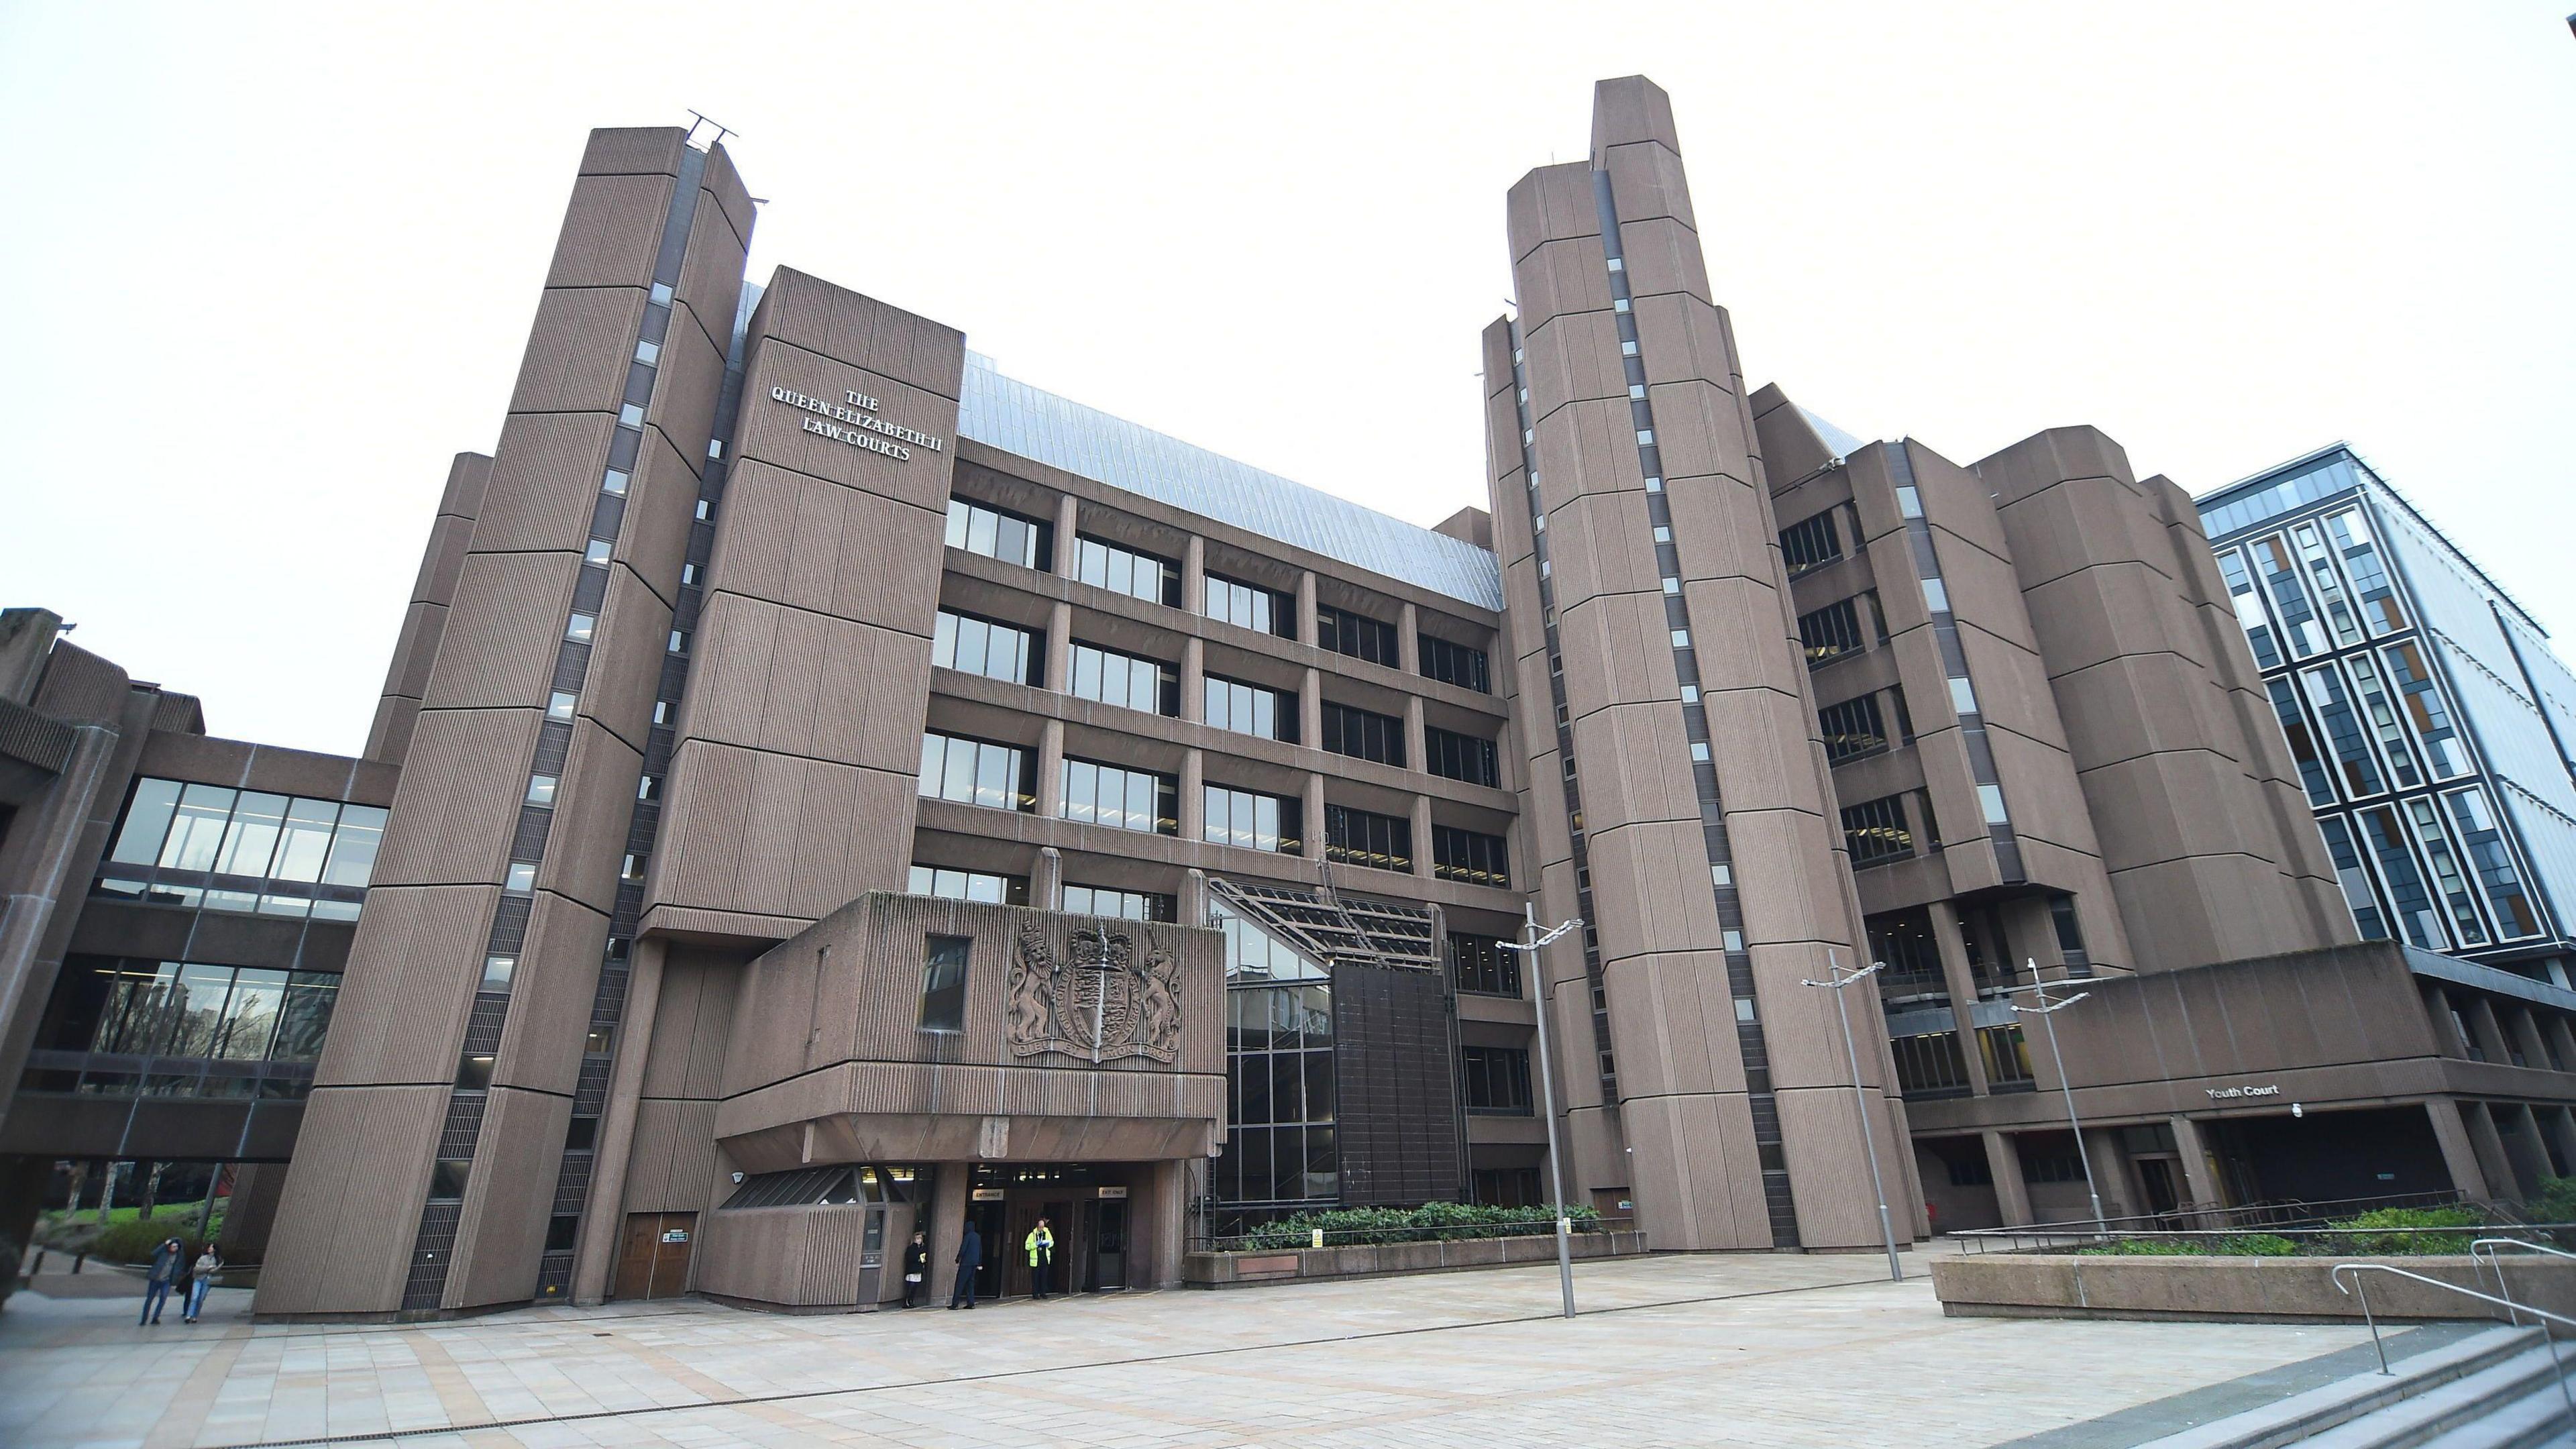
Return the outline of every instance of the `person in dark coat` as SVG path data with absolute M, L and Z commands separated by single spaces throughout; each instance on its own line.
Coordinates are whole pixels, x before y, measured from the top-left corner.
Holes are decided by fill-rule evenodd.
M 174 1286 L 186 1265 L 183 1245 L 174 1237 L 163 1241 L 155 1250 L 148 1269 L 143 1307 L 138 1319 L 138 1326 L 156 1325 Z
M 976 1275 L 983 1261 L 983 1244 L 975 1223 L 970 1219 L 965 1226 L 963 1237 L 956 1255 L 957 1272 L 949 1306 L 951 1310 L 961 1307 L 970 1310 L 975 1306 Z
M 906 1309 L 914 1308 L 928 1274 L 928 1253 L 925 1233 L 915 1230 L 904 1250 L 902 1262 L 903 1290 L 901 1306 Z

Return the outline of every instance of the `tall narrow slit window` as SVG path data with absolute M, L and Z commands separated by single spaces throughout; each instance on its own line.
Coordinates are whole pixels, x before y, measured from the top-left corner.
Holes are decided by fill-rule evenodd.
M 964 1030 L 968 962 L 972 938 L 934 934 L 926 937 L 920 1002 L 919 1029 L 939 1033 L 958 1033 Z

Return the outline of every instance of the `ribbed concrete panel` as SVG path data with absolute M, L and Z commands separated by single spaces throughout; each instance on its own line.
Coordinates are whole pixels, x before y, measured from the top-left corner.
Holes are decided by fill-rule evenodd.
M 626 1212 L 704 1211 L 710 1207 L 710 1187 L 717 1177 L 716 1103 L 709 1101 L 645 1099 L 638 1103 L 636 1128 L 623 1205 Z
M 1644 492 L 1632 490 L 1583 496 L 1549 515 L 1549 555 L 1555 584 L 1569 596 L 1582 597 L 1615 592 L 1642 592 L 1657 589 L 1658 571 Z
M 575 185 L 545 283 L 550 288 L 643 288 L 651 282 L 659 231 L 669 208 L 674 179 L 669 174 L 629 174 L 625 175 L 585 175 Z
M 1704 853 L 1693 859 L 1701 838 L 1698 823 L 1692 819 L 1628 824 L 1596 831 L 1591 838 L 1590 857 L 1602 958 L 1607 961 L 1650 951 L 1665 952 L 1713 948 L 1719 940 L 1719 926 L 1707 887 L 1708 876 Z
M 599 128 L 590 132 L 579 167 L 580 176 L 652 174 L 676 175 L 687 131 L 678 127 L 646 127 L 642 128 Z
M 260 1314 L 381 1312 L 398 1302 L 430 1165 L 428 1145 L 435 1137 L 447 1095 L 445 1087 L 370 1087 L 317 1092 L 309 1099 L 253 1309 Z
M 669 652 L 672 608 L 627 569 L 611 569 L 591 656 L 589 674 L 582 696 L 580 711 L 631 743 L 641 738 L 649 721 L 663 661 Z
M 451 1309 L 527 1301 L 536 1295 L 538 1266 L 553 1196 L 553 1169 L 560 1153 L 572 1104 L 567 1098 L 496 1087 L 488 1095 L 473 1173 L 469 1180 L 443 1306 Z
M 511 412 L 617 411 L 626 384 L 636 338 L 648 296 L 641 286 L 547 291 L 541 301 L 511 399 Z
M 719 206 L 704 203 L 718 199 L 714 191 L 703 188 L 702 200 L 692 219 L 692 230 L 677 293 L 679 307 L 672 334 L 676 339 L 682 318 L 692 327 L 691 335 L 702 340 L 721 358 L 731 339 L 735 313 L 743 283 L 747 231 L 738 231 Z
M 926 634 L 933 614 L 924 604 L 938 593 L 945 516 L 880 496 L 848 489 L 814 486 L 813 480 L 751 459 L 738 466 L 728 485 L 725 525 L 719 537 L 714 573 L 724 590 L 801 609 Z
M 535 710 L 492 709 L 484 710 L 433 710 L 421 715 L 373 878 L 377 885 L 499 884 L 520 813 L 518 799 L 491 790 L 466 788 L 483 782 L 495 758 L 524 757 L 533 751 L 542 716 Z
M 918 767 L 921 699 L 928 687 L 930 663 L 921 638 L 723 592 L 709 604 L 701 633 L 703 665 L 693 682 L 689 731 L 699 739 L 883 770 L 904 771 Z
M 576 720 L 571 747 L 561 774 L 544 860 L 537 877 L 539 891 L 568 896 L 603 917 L 612 909 L 642 767 L 641 755 L 586 716 Z
M 1722 952 L 1673 951 L 1607 959 L 1604 968 L 1605 989 L 1614 998 L 1613 1047 L 1622 1062 L 1635 1064 L 1620 1073 L 1624 1100 L 1692 1093 L 1745 1091 L 1745 1078 L 1740 1055 L 1734 1044 L 1735 1018 Z
M 695 468 L 704 462 L 706 441 L 712 434 L 724 370 L 726 347 L 687 321 L 684 308 L 676 308 L 661 345 L 655 396 L 649 429 Z M 695 258 L 717 273 L 739 279 L 741 260 L 738 253 L 725 260 Z M 721 309 L 724 322 L 729 324 L 735 296 L 729 291 L 709 300 L 711 309 Z M 703 210 L 699 214 L 700 228 L 723 229 L 721 222 L 710 222 Z
M 607 412 L 516 414 L 504 421 L 488 503 L 474 525 L 473 544 L 478 553 L 500 553 L 545 550 L 581 552 L 587 541 L 615 418 Z
M 1602 707 L 1575 718 L 1572 727 L 1577 759 L 1601 761 L 1582 777 L 1587 819 L 1597 831 L 1641 821 L 1679 820 L 1696 829 L 1699 820 L 1689 754 L 1684 744 L 1682 709 L 1677 700 Z
M 556 894 L 538 894 L 511 981 L 511 1003 L 494 1069 L 495 1082 L 567 1096 L 575 1089 L 609 925 L 607 915 Z
M 734 1004 L 745 966 L 737 961 L 715 959 L 676 948 L 665 966 L 641 1088 L 644 1098 L 715 1098 L 722 1095 L 725 1053 L 734 1025 Z M 782 1030 L 793 1029 L 797 1023 L 783 1016 L 775 1025 Z
M 332 1024 L 316 1074 L 317 1087 L 383 1083 L 444 1084 L 453 1080 L 473 982 L 479 978 L 497 886 L 407 887 L 373 888 L 351 950 Z
M 652 901 L 811 921 L 827 914 L 877 882 L 902 880 L 910 849 L 910 812 L 917 787 L 914 774 L 870 771 L 693 740 L 684 745 L 672 771 L 672 792 L 649 897 Z
M 441 659 L 423 701 L 425 710 L 511 707 L 544 708 L 579 563 L 579 554 L 473 554 L 463 565 L 441 648 Z

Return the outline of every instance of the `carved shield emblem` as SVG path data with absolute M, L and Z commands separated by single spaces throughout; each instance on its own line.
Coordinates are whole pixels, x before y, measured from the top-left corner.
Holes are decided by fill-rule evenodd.
M 1133 934 L 1111 926 L 1076 926 L 1059 947 L 1048 931 L 1034 921 L 1022 928 L 1012 962 L 1008 985 L 1007 1042 L 1014 1055 L 1029 1056 L 1052 1052 L 1076 1056 L 1098 1063 L 1136 1055 L 1167 1063 L 1178 1054 L 1180 1020 L 1177 961 L 1167 949 L 1151 949 L 1139 963 Z

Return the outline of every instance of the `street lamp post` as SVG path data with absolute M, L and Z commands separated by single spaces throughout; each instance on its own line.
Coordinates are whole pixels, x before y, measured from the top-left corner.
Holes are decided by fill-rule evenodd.
M 2030 991 L 2039 1005 L 2028 1007 L 2013 1005 L 2010 1009 L 2019 1015 L 2037 1015 L 2043 1022 L 2054 1066 L 2058 1073 L 2063 1097 L 2085 1177 L 2098 1235 L 2107 1237 L 2107 1224 L 2089 1158 L 2067 1071 L 2054 1029 L 2053 1013 L 2090 996 L 2088 991 L 2050 1002 L 2034 958 L 2026 958 L 2026 964 L 2033 977 L 2033 986 L 2012 988 L 2012 992 Z
M 1538 1062 L 1537 1068 L 1547 1140 L 1563 1315 L 1568 1320 L 1576 1316 L 1570 1253 L 1570 1222 L 1565 1210 L 1561 1162 L 1550 1067 L 1547 994 L 1543 988 L 1538 957 L 1539 950 L 1582 924 L 1581 918 L 1571 918 L 1541 936 L 1535 920 L 1534 906 L 1525 903 L 1524 937 L 1520 943 L 1500 942 L 1502 949 L 1518 952 L 1531 979 L 1531 988 L 1536 1007 Z
M 1856 1049 L 1843 989 L 1882 970 L 1884 963 L 1874 962 L 1866 968 L 1854 967 L 1847 975 L 1839 964 L 1838 953 L 1829 947 L 1829 980 L 1802 979 L 1803 986 L 1831 990 L 1837 1009 L 1852 1075 L 1858 1126 L 1865 1144 L 1892 1281 L 1903 1281 L 1903 1275 L 1869 1116 L 1867 1098 L 1857 1063 Z

